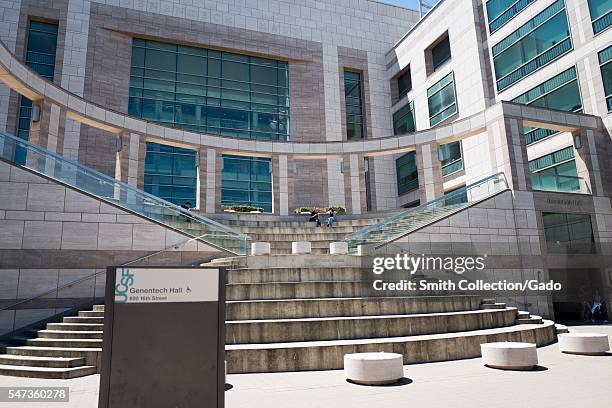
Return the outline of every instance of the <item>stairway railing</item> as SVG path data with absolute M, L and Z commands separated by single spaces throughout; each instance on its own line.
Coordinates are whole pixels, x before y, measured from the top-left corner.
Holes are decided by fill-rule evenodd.
M 49 151 L 32 143 L 4 132 L 0 132 L 0 159 L 28 169 L 95 197 L 103 201 L 158 222 L 217 248 L 235 255 L 245 256 L 247 252 L 247 235 L 236 231 L 224 225 L 145 192 L 67 158 Z
M 440 219 L 492 196 L 502 191 L 509 189 L 507 182 L 503 173 L 498 173 L 453 191 L 420 206 L 408 209 L 390 217 L 384 219 L 378 223 L 361 229 L 349 235 L 345 239 L 349 246 L 349 251 L 354 254 L 359 244 L 372 244 L 377 248 L 399 239 L 414 231 L 432 223 Z M 403 225 L 408 221 L 412 221 L 410 226 Z

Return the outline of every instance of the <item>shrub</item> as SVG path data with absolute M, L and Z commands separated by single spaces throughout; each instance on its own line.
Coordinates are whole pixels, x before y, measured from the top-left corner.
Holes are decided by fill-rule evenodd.
M 263 209 L 261 208 L 256 207 L 248 205 L 234 205 L 230 206 L 226 206 L 222 207 L 225 209 L 229 209 L 233 210 L 237 212 L 252 212 L 254 211 L 263 212 Z
M 318 210 L 320 212 L 326 212 L 329 207 L 333 208 L 336 213 L 339 214 L 346 214 L 346 208 L 342 206 L 336 205 L 329 205 L 325 207 L 304 207 L 304 206 L 296 208 L 294 211 L 295 214 L 299 214 L 303 212 L 310 212 L 314 209 Z

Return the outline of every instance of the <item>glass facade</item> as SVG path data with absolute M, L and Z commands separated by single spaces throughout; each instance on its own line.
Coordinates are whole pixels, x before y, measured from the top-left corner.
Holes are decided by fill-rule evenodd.
M 530 4 L 536 0 L 490 0 L 486 2 L 487 16 L 489 24 L 489 29 L 491 33 L 495 31 L 504 25 L 516 15 L 526 8 Z
M 576 112 L 582 112 L 582 105 L 580 91 L 575 66 L 568 69 L 521 95 L 513 99 L 512 102 L 541 107 Z M 552 131 L 553 130 L 524 127 L 526 144 L 530 144 L 558 132 Z
M 363 104 L 362 77 L 360 73 L 349 71 L 344 71 L 345 109 L 346 107 L 346 122 L 347 140 L 361 139 L 365 137 L 364 115 Z
M 412 89 L 411 74 L 410 70 L 407 70 L 406 72 L 401 75 L 397 78 L 398 94 L 398 99 L 401 99 L 403 97 Z
M 181 205 L 189 201 L 193 209 L 197 204 L 197 155 L 195 151 L 177 147 L 148 142 L 146 142 L 146 150 L 144 176 L 144 191 L 159 197 L 174 204 Z
M 446 76 L 427 90 L 430 126 L 434 126 L 443 120 L 457 112 L 455 89 L 453 71 Z
M 467 191 L 466 186 L 461 186 L 454 189 L 450 190 L 445 193 L 446 198 L 445 203 L 447 206 L 452 205 L 456 205 L 466 203 L 468 202 Z
M 413 102 L 411 101 L 393 114 L 393 123 L 394 135 L 404 134 L 410 132 L 415 132 L 415 127 L 413 109 Z
M 442 176 L 446 176 L 457 171 L 461 170 L 463 167 L 462 158 L 461 143 L 462 142 L 459 141 L 439 146 L 439 158 L 441 162 L 441 166 Z
M 542 217 L 544 228 L 544 233 L 549 253 L 595 253 L 595 245 L 590 216 L 589 214 L 557 213 L 543 213 Z
M 532 190 L 565 192 L 580 191 L 581 186 L 574 157 L 574 152 L 573 145 L 556 152 L 529 161 L 529 167 L 531 174 Z
M 495 73 L 498 92 L 512 85 L 531 73 L 546 65 L 572 49 L 569 26 L 563 0 L 557 1 L 537 15 L 532 19 L 508 36 L 492 47 Z
M 598 55 L 604 90 L 607 106 L 608 112 L 612 111 L 612 46 L 608 46 L 608 47 L 599 53 Z
M 588 0 L 589 10 L 591 18 L 594 34 L 597 34 L 603 31 L 611 25 L 612 25 L 612 0 Z
M 264 140 L 289 140 L 289 106 L 288 67 L 286 62 L 207 49 L 134 38 L 132 50 L 129 107 L 129 114 L 169 126 L 217 135 Z
M 449 38 L 448 36 L 441 41 L 441 42 L 434 46 L 431 50 L 433 69 L 434 72 L 442 65 L 451 58 L 451 52 Z
M 416 152 L 409 152 L 396 159 L 396 164 L 397 186 L 399 195 L 418 189 L 419 186 L 418 181 L 418 174 L 416 160 Z
M 58 26 L 57 24 L 30 21 L 29 26 L 27 40 L 27 46 L 25 58 L 25 64 L 31 69 L 46 79 L 53 81 L 54 77 L 57 42 Z M 32 107 L 32 102 L 28 98 L 21 96 L 18 117 L 17 129 L 16 133 L 18 137 L 28 140 L 29 136 Z M 16 157 L 19 163 L 25 162 L 25 152 L 17 148 Z
M 224 205 L 248 205 L 261 208 L 266 212 L 272 212 L 272 182 L 271 159 L 267 158 L 243 156 L 231 155 L 223 155 L 223 164 L 221 194 L 221 203 Z

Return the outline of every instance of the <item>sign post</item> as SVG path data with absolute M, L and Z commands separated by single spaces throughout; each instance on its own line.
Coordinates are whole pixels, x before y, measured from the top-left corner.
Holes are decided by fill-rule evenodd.
M 99 408 L 165 408 L 224 407 L 225 279 L 225 270 L 220 268 L 182 267 L 112 267 L 107 270 L 102 368 L 99 401 Z

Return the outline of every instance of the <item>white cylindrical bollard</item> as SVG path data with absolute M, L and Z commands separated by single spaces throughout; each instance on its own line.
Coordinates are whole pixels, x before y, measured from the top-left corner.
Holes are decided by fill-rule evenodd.
M 269 255 L 271 252 L 271 246 L 269 242 L 254 242 L 252 243 L 251 244 L 251 255 Z
M 563 352 L 573 354 L 598 355 L 604 355 L 609 349 L 609 343 L 607 334 L 593 333 L 567 333 L 558 335 L 559 347 L 560 351 Z
M 344 242 L 334 242 L 330 243 L 330 254 L 335 255 L 344 255 L 348 254 L 348 243 Z
M 536 344 L 517 342 L 496 342 L 492 343 L 485 343 L 481 344 L 481 351 L 483 363 L 488 367 L 512 370 L 527 370 L 533 368 L 538 362 Z
M 364 353 L 344 354 L 344 371 L 346 379 L 354 383 L 366 385 L 381 385 L 394 383 L 404 377 L 403 366 L 403 357 L 401 354 L 380 352 L 368 352 Z
M 297 242 L 292 242 L 292 254 L 310 254 L 311 252 L 311 243 L 308 241 L 295 241 Z

